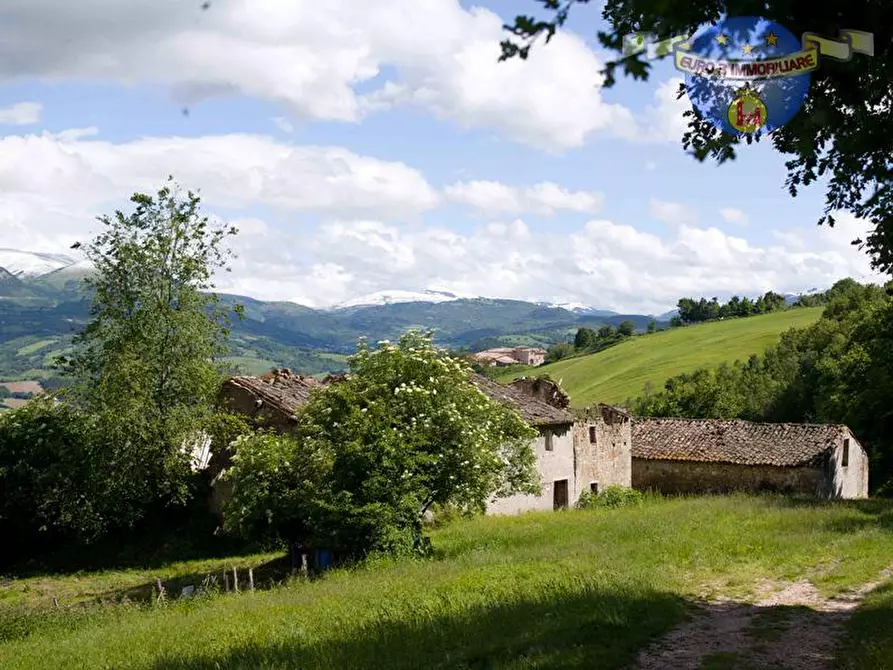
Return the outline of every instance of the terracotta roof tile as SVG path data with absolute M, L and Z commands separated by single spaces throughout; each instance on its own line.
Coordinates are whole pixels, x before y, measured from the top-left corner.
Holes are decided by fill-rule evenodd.
M 679 419 L 669 418 L 634 418 L 632 425 L 632 457 L 637 458 L 663 460 L 718 462 L 747 465 L 766 465 L 785 466 L 816 465 L 841 437 L 850 433 L 845 426 L 836 425 L 774 423 L 757 423 L 739 420 Z
M 287 414 L 293 415 L 308 401 L 310 393 L 315 389 L 324 387 L 327 382 L 321 382 L 311 377 L 305 377 L 284 373 L 278 373 L 266 378 L 243 376 L 230 378 L 225 384 L 246 389 L 269 406 Z M 501 385 L 475 372 L 472 376 L 473 383 L 490 398 L 505 403 L 513 405 L 526 420 L 533 425 L 566 424 L 573 423 L 574 419 L 569 412 L 552 406 L 519 389 Z M 326 380 L 334 383 L 342 378 L 334 377 Z
M 528 423 L 535 425 L 564 424 L 570 424 L 574 422 L 574 416 L 565 410 L 554 407 L 538 399 L 518 388 L 499 384 L 480 374 L 472 373 L 472 382 L 486 395 L 495 401 L 512 404 Z
M 285 373 L 266 378 L 247 376 L 239 376 L 229 379 L 225 384 L 245 389 L 263 401 L 269 406 L 292 416 L 307 402 L 312 391 L 324 385 L 314 378 Z

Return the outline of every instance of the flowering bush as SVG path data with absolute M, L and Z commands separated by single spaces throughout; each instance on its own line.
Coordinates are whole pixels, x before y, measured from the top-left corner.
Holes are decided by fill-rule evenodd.
M 424 547 L 422 517 L 432 505 L 451 505 L 466 511 L 482 511 L 490 498 L 518 493 L 540 492 L 531 440 L 537 435 L 514 409 L 491 401 L 472 382 L 468 365 L 433 346 L 430 335 L 411 330 L 396 344 L 381 341 L 374 350 L 363 341 L 349 361 L 351 372 L 347 379 L 316 391 L 302 411 L 294 437 L 257 437 L 238 447 L 231 474 L 235 494 L 227 510 L 229 527 L 251 533 L 261 528 L 288 539 L 324 543 L 356 554 L 372 550 L 399 551 Z

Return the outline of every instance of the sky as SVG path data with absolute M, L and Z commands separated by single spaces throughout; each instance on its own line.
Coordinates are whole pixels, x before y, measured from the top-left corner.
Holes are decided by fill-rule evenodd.
M 498 62 L 503 24 L 522 11 L 536 11 L 534 0 L 506 0 L 472 3 L 453 0 L 212 0 L 207 10 L 191 0 L 4 0 L 0 15 L 0 247 L 58 253 L 102 230 L 95 217 L 125 208 L 132 192 L 156 192 L 171 174 L 184 188 L 200 191 L 204 212 L 238 227 L 231 272 L 219 277 L 220 291 L 325 308 L 378 290 L 446 290 L 466 295 L 577 303 L 624 312 L 661 313 L 683 296 L 753 295 L 768 290 L 793 293 L 824 287 L 845 276 L 875 281 L 867 255 L 849 243 L 867 230 L 863 223 L 845 214 L 833 229 L 815 226 L 825 203 L 821 183 L 791 199 L 785 188 L 784 159 L 766 143 L 742 147 L 734 164 L 699 163 L 681 149 L 688 100 L 675 98 L 680 75 L 669 62 L 658 62 L 648 82 L 622 80 L 603 90 L 600 71 L 612 55 L 599 49 L 595 33 L 603 27 L 599 2 L 576 7 L 566 28 L 548 44 L 536 47 L 527 61 Z

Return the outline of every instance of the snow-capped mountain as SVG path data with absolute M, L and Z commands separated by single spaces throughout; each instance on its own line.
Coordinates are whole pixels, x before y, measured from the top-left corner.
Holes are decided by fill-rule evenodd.
M 364 295 L 344 302 L 334 306 L 330 309 L 336 310 L 364 306 L 386 305 L 400 303 L 424 302 L 431 303 L 439 303 L 465 299 L 471 299 L 479 296 L 459 294 L 452 292 L 430 289 L 419 291 L 395 290 L 383 290 Z
M 537 304 L 544 307 L 558 309 L 563 309 L 576 314 L 594 316 L 612 316 L 617 314 L 617 312 L 607 310 L 603 310 L 577 302 L 563 302 L 559 303 L 547 302 L 538 302 Z
M 22 278 L 37 277 L 72 265 L 78 262 L 78 259 L 66 255 L 23 251 L 5 248 L 0 248 L 0 266 L 13 275 Z

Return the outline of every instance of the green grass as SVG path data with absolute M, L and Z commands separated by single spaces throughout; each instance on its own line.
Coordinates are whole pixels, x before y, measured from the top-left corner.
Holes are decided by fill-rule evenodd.
M 49 338 L 40 340 L 19 348 L 16 353 L 21 356 L 26 356 L 35 353 L 41 349 L 56 343 L 58 338 Z
M 270 369 L 277 366 L 275 362 L 263 359 L 245 356 L 228 356 L 222 358 L 221 361 L 226 364 L 244 370 L 246 374 L 253 375 L 258 375 L 270 371 Z
M 893 670 L 893 583 L 888 583 L 877 590 L 866 599 L 846 624 L 846 634 L 847 646 L 841 656 L 845 661 L 841 666 L 847 670 Z
M 234 568 L 241 570 L 266 564 L 278 558 L 279 554 L 255 554 L 228 558 L 216 558 L 174 562 L 159 568 L 132 568 L 94 572 L 83 571 L 63 576 L 43 575 L 14 580 L 8 585 L 0 589 L 0 607 L 19 607 L 38 608 L 49 605 L 55 597 L 62 606 L 69 606 L 99 599 L 117 599 L 125 595 L 132 599 L 141 599 L 151 594 L 151 587 L 156 579 L 160 579 L 166 584 L 181 584 L 185 586 L 198 580 L 210 573 L 215 574 Z
M 639 650 L 689 616 L 689 601 L 708 584 L 729 594 L 748 594 L 758 578 L 796 579 L 817 565 L 831 566 L 812 577 L 824 590 L 835 592 L 875 578 L 893 554 L 893 504 L 879 501 L 807 505 L 780 498 L 731 497 L 647 501 L 639 507 L 481 518 L 457 522 L 434 532 L 435 559 L 423 561 L 406 559 L 371 562 L 356 569 L 332 571 L 317 581 L 296 581 L 282 588 L 139 608 L 113 606 L 66 615 L 50 612 L 38 614 L 47 625 L 9 618 L 7 637 L 20 637 L 0 644 L 0 666 L 7 670 L 23 668 L 152 668 L 156 670 L 230 668 L 618 668 L 627 666 Z M 90 593 L 121 586 L 119 574 L 101 573 L 77 578 L 90 580 Z M 48 591 L 66 585 L 80 593 L 70 577 L 45 577 L 41 587 Z
M 560 379 L 574 406 L 581 407 L 598 402 L 621 403 L 642 393 L 647 382 L 659 391 L 667 378 L 707 366 L 715 366 L 738 359 L 745 360 L 752 354 L 759 354 L 778 341 L 781 333 L 793 327 L 805 327 L 817 321 L 823 308 L 799 308 L 776 313 L 672 329 L 636 337 L 596 354 L 568 359 L 534 369 L 529 368 L 522 372 L 509 371 L 497 377 L 503 381 L 525 374 L 548 374 L 556 380 Z

